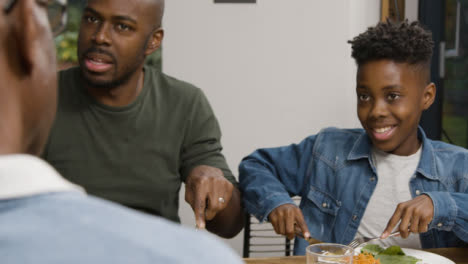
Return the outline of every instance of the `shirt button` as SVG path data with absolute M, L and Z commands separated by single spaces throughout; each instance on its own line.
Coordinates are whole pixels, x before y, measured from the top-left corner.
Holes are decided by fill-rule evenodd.
M 372 182 L 375 181 L 376 178 L 375 177 L 371 177 L 370 179 Z
M 356 221 L 358 217 L 356 216 L 358 215 L 353 215 L 352 218 L 353 221 Z
M 444 225 L 442 223 L 438 223 L 437 226 L 438 227 L 442 227 Z
M 324 203 L 323 202 L 322 207 L 327 208 L 328 206 L 328 204 L 327 203 Z
M 419 190 L 417 190 L 415 191 L 416 195 L 420 195 L 421 193 L 421 191 Z

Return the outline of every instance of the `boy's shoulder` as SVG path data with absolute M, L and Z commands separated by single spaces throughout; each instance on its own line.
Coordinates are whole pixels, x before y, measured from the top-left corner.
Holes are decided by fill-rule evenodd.
M 448 186 L 450 186 L 461 181 L 466 182 L 467 178 L 466 177 L 468 169 L 468 150 L 464 148 L 440 141 L 426 139 L 428 140 L 424 143 L 431 146 L 426 149 L 431 150 L 432 154 L 425 151 L 423 145 L 423 154 L 427 153 L 425 158 L 422 160 L 426 163 L 422 165 L 424 169 L 422 169 L 443 182 Z
M 365 131 L 361 128 L 356 128 L 348 129 L 333 127 L 327 127 L 320 130 L 319 134 L 337 135 L 340 136 L 356 136 L 358 137 L 365 133 Z
M 365 130 L 356 128 L 354 129 L 345 129 L 334 127 L 328 127 L 323 129 L 315 136 L 317 137 L 317 141 L 324 142 L 328 142 L 332 141 L 337 143 L 338 144 L 343 141 L 347 143 L 351 142 L 350 141 L 354 142 L 360 138 L 365 134 Z
M 468 154 L 468 150 L 465 148 L 455 145 L 441 141 L 437 140 L 426 139 L 430 142 L 435 152 L 446 152 L 451 153 L 449 152 L 456 153 Z
M 315 135 L 315 142 L 313 150 L 314 155 L 319 155 L 323 159 L 341 160 L 345 160 L 348 155 L 352 150 L 356 144 L 360 144 L 359 142 L 365 135 L 366 132 L 362 129 L 344 129 L 333 127 L 323 128 L 318 134 Z
M 435 156 L 438 159 L 448 163 L 452 162 L 463 163 L 468 162 L 468 150 L 465 148 L 444 142 L 436 140 L 427 139 L 427 141 L 431 146 Z

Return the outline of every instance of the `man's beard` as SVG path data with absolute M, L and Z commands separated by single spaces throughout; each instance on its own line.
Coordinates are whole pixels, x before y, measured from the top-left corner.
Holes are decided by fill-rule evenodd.
M 87 77 L 81 70 L 80 73 L 85 82 L 86 85 L 93 88 L 109 90 L 118 87 L 127 83 L 131 77 L 133 73 L 135 73 L 137 69 L 132 69 L 134 70 L 130 70 L 124 74 L 124 75 L 117 79 L 113 79 L 108 81 L 97 81 Z
M 139 58 L 135 60 L 135 63 L 129 67 L 126 67 L 123 71 L 124 73 L 120 77 L 114 76 L 111 80 L 103 81 L 94 80 L 85 74 L 81 69 L 80 73 L 87 86 L 99 89 L 104 89 L 109 90 L 118 87 L 127 83 L 135 72 L 139 70 L 140 66 L 145 60 L 146 57 L 144 53 L 145 46 L 141 50 L 140 54 L 138 56 Z M 111 53 L 99 50 L 99 49 L 94 47 L 85 52 L 85 56 L 89 52 L 93 51 L 103 53 L 107 55 L 112 58 L 115 70 L 119 69 L 118 68 L 118 63 L 116 58 Z M 114 77 L 119 77 L 115 79 Z

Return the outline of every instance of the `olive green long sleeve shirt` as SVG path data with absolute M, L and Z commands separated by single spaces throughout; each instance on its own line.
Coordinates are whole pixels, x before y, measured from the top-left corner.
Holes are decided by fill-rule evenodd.
M 222 147 L 220 143 L 221 133 L 217 120 L 206 98 L 201 90 L 187 83 L 177 80 L 162 73 L 157 69 L 145 66 L 144 86 L 137 98 L 130 104 L 124 107 L 112 107 L 101 104 L 87 93 L 78 68 L 73 68 L 59 73 L 59 99 L 57 116 L 43 157 L 66 178 L 84 187 L 88 193 L 120 203 L 124 205 L 173 220 L 178 222 L 179 191 L 182 183 L 190 173 L 191 169 L 199 165 L 207 165 L 220 168 L 228 180 L 235 184 L 235 179 L 229 169 L 221 152 Z

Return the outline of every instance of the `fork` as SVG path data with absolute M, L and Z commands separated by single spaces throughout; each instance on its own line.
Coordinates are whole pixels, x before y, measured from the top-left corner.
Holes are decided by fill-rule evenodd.
M 363 244 L 366 244 L 372 241 L 382 239 L 379 237 L 375 237 L 371 238 L 367 237 L 357 237 L 348 244 L 348 246 L 352 247 L 354 249 L 358 247 Z M 396 232 L 391 233 L 387 238 L 390 237 L 397 236 L 401 235 L 399 231 L 394 231 Z

